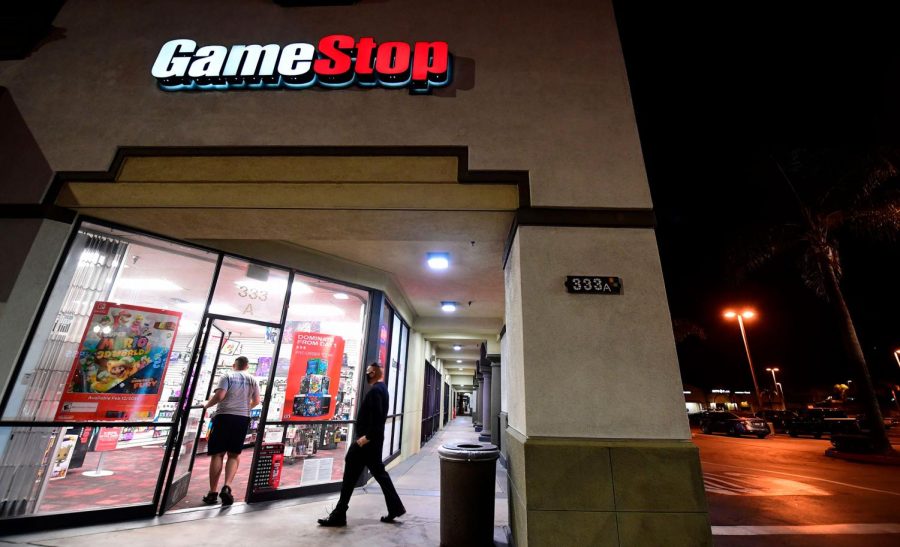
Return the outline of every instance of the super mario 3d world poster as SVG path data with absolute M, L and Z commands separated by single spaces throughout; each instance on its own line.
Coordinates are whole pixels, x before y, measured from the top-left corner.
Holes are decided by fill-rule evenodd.
M 56 420 L 116 420 L 137 421 L 153 419 L 161 392 L 165 375 L 181 316 L 181 312 L 106 302 L 96 302 L 93 309 L 67 381 L 56 415 Z

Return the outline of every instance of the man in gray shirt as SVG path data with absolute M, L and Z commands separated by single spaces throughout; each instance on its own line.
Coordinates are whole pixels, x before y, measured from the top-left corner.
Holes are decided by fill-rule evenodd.
M 250 410 L 260 403 L 260 391 L 257 379 L 246 371 L 249 365 L 247 357 L 241 356 L 236 358 L 232 366 L 233 370 L 222 375 L 212 396 L 204 405 L 205 410 L 218 404 L 215 415 L 212 420 L 212 430 L 209 438 L 207 451 L 210 456 L 210 489 L 203 502 L 209 504 L 216 503 L 217 497 L 221 497 L 222 505 L 232 505 L 234 498 L 230 486 L 236 474 L 244 441 L 250 425 Z M 217 489 L 223 466 L 225 460 L 225 481 L 220 493 Z M 224 457 L 227 452 L 228 457 L 226 462 Z

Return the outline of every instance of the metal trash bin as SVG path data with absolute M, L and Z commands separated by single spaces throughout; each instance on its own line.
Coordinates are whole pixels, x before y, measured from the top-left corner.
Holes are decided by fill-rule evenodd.
M 476 442 L 451 442 L 439 447 L 441 486 L 440 515 L 440 546 L 445 547 L 477 547 L 493 545 L 496 472 L 496 462 L 500 453 L 498 447 L 490 443 Z

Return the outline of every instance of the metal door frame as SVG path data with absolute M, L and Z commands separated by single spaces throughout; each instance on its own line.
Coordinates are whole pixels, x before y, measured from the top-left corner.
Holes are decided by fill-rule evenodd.
M 195 409 L 192 403 L 196 391 L 198 387 L 199 375 L 202 365 L 202 359 L 208 348 L 209 339 L 213 329 L 219 330 L 221 337 L 213 363 L 213 368 L 218 360 L 225 339 L 223 331 L 214 325 L 215 319 L 205 315 L 201 323 L 202 341 L 192 357 L 191 363 L 185 378 L 185 385 L 182 390 L 182 396 L 179 402 L 179 414 L 174 426 L 178 430 L 172 446 L 164 490 L 159 502 L 158 514 L 162 515 L 178 502 L 177 501 L 169 505 L 168 501 L 172 486 L 179 456 L 180 448 L 184 440 L 191 411 Z M 189 477 L 192 472 L 197 446 L 195 441 L 187 472 Z M 200 426 L 198 430 L 198 438 L 205 414 L 204 410 L 200 416 Z

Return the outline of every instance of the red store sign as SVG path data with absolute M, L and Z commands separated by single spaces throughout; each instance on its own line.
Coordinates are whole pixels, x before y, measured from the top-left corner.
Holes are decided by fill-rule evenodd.
M 353 36 L 336 34 L 323 37 L 316 46 L 309 43 L 254 45 L 208 45 L 199 47 L 196 41 L 188 39 L 171 40 L 162 46 L 151 71 L 161 89 L 169 91 L 190 90 L 267 89 L 277 88 L 302 89 L 316 85 L 325 88 L 344 88 L 354 85 L 365 87 L 408 88 L 414 93 L 429 93 L 432 88 L 446 86 L 451 80 L 452 59 L 447 42 L 383 42 L 379 45 L 371 36 L 356 40 Z

